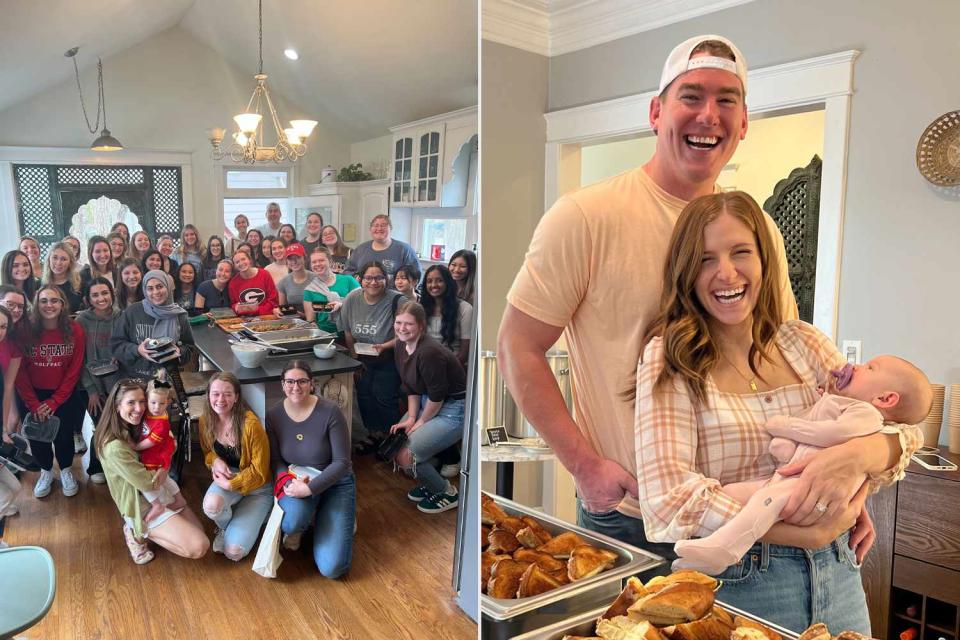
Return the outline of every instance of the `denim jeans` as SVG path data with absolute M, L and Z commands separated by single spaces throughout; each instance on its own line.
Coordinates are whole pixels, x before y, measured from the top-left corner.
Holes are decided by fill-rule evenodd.
M 354 477 L 351 473 L 320 494 L 304 498 L 299 498 L 281 495 L 279 503 L 284 512 L 280 530 L 285 534 L 305 532 L 313 523 L 313 555 L 320 573 L 326 577 L 336 579 L 347 573 L 351 565 L 356 506 L 356 489 Z
M 365 358 L 363 371 L 356 383 L 357 400 L 364 424 L 368 432 L 384 434 L 397 422 L 400 414 L 399 407 L 399 390 L 401 381 L 393 359 L 383 361 Z
M 273 505 L 273 483 L 269 482 L 245 495 L 235 491 L 224 489 L 213 483 L 209 486 L 204 499 L 204 504 L 209 496 L 218 495 L 223 499 L 223 507 L 216 514 L 204 507 L 204 512 L 224 533 L 224 548 L 236 547 L 240 549 L 239 559 L 247 555 L 253 548 Z M 235 473 L 238 469 L 232 469 Z
M 830 629 L 853 630 L 870 637 L 871 631 L 867 607 L 858 564 L 854 553 L 849 547 L 849 533 L 844 533 L 831 544 L 814 550 L 761 543 L 755 544 L 736 565 L 731 566 L 717 577 L 723 581 L 723 586 L 717 594 L 717 599 L 752 613 L 759 617 L 799 633 L 815 622 L 823 622 Z
M 421 486 L 434 494 L 446 490 L 447 480 L 442 477 L 437 469 L 437 461 L 434 457 L 461 439 L 464 422 L 465 399 L 447 399 L 443 404 L 436 415 L 411 434 L 406 446 L 413 456 L 415 463 L 415 476 Z M 420 400 L 421 412 L 429 397 L 424 394 Z
M 578 511 L 577 516 L 577 524 L 582 527 L 613 538 L 655 554 L 667 560 L 665 564 L 653 571 L 652 575 L 665 575 L 670 573 L 670 561 L 676 559 L 673 543 L 654 543 L 647 540 L 644 529 L 643 522 L 640 518 L 630 517 L 615 510 L 603 513 L 596 513 L 588 512 L 584 507 L 581 501 L 578 497 L 577 502 Z

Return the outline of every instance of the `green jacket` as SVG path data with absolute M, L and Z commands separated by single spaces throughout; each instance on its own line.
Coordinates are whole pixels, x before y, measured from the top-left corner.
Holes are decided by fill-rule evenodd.
M 99 456 L 111 495 L 121 514 L 134 522 L 134 532 L 138 538 L 142 538 L 146 530 L 142 517 L 140 492 L 155 489 L 153 482 L 159 470 L 154 472 L 148 471 L 139 460 L 139 456 L 128 443 L 118 440 L 113 440 L 106 444 Z

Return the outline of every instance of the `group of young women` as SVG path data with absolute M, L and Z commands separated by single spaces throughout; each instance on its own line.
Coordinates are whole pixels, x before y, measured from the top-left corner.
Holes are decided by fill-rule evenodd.
M 38 278 L 39 245 L 29 236 L 3 258 L 0 299 L 0 367 L 4 376 L 3 426 L 5 442 L 27 412 L 43 422 L 54 415 L 60 421 L 53 443 L 30 441 L 41 471 L 32 491 L 37 499 L 48 495 L 57 478 L 65 496 L 76 496 L 80 486 L 72 472 L 73 457 L 87 447 L 79 430 L 88 411 L 96 426 L 87 472 L 92 483 L 106 483 L 124 518 L 124 534 L 133 559 L 140 564 L 152 558 L 146 538 L 186 558 L 203 556 L 209 543 L 190 508 L 168 509 L 146 522 L 140 493 L 165 484 L 166 472 L 146 469 L 134 448 L 148 413 L 146 383 L 163 366 L 154 361 L 150 339 L 172 338 L 178 366 L 184 366 L 195 354 L 188 314 L 228 305 L 239 313 L 280 313 L 280 306 L 300 308 L 308 320 L 333 333 L 353 352 L 364 342 L 356 390 L 364 426 L 374 439 L 404 428 L 409 442 L 395 461 L 419 480 L 409 497 L 426 513 L 457 507 L 456 489 L 439 472 L 462 432 L 466 357 L 469 347 L 472 306 L 459 296 L 473 296 L 477 258 L 470 252 L 457 252 L 449 268 L 434 264 L 424 277 L 423 307 L 389 286 L 382 263 L 364 264 L 357 277 L 341 275 L 329 243 L 344 248 L 337 232 L 312 213 L 304 243 L 276 238 L 272 271 L 261 267 L 253 244 L 237 242 L 232 260 L 223 258 L 224 243 L 215 236 L 204 246 L 193 226 L 185 226 L 176 256 L 169 237 L 159 237 L 156 250 L 142 231 L 127 242 L 126 228 L 119 224 L 108 237 L 94 236 L 87 245 L 87 265 L 78 271 L 76 245 L 68 238 L 52 246 Z M 310 365 L 296 359 L 286 367 L 281 383 L 287 399 L 266 414 L 267 430 L 243 403 L 238 380 L 226 372 L 212 377 L 199 431 L 212 482 L 201 508 L 218 526 L 213 547 L 236 561 L 250 553 L 271 506 L 274 489 L 284 511 L 285 546 L 297 548 L 300 535 L 312 524 L 314 555 L 322 574 L 337 578 L 349 569 L 355 508 L 349 430 L 338 407 L 314 395 Z M 7 474 L 0 472 L 0 543 L 6 511 Z M 276 474 L 287 473 L 292 464 L 305 471 L 275 486 Z M 257 230 L 248 230 L 245 238 L 256 240 Z

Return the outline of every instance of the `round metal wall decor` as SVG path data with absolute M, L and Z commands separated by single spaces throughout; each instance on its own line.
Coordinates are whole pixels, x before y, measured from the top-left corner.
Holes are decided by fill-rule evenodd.
M 916 152 L 916 160 L 919 171 L 928 181 L 937 186 L 948 187 L 960 185 L 960 110 L 949 112 L 936 119 L 928 126 L 919 139 Z

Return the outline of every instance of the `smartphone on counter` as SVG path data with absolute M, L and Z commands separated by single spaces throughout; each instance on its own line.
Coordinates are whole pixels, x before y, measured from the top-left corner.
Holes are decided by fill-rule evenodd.
M 913 460 L 923 467 L 930 470 L 949 471 L 955 471 L 959 468 L 956 464 L 936 454 L 928 453 L 915 453 L 912 457 Z

